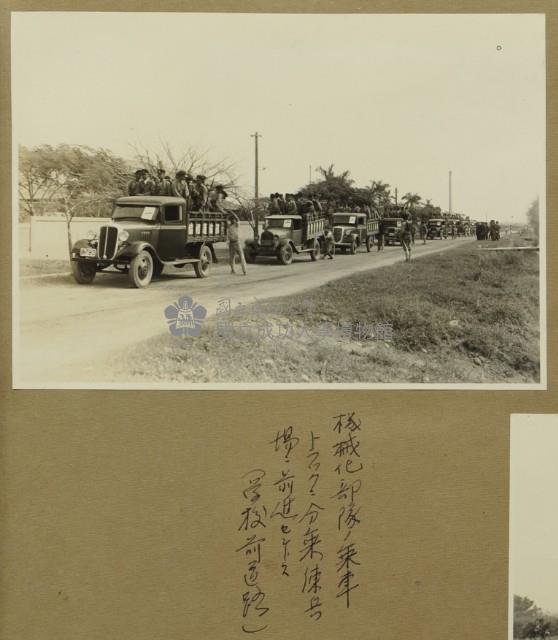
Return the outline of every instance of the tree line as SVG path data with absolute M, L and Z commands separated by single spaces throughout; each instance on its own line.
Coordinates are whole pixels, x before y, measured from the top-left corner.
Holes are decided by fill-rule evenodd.
M 530 598 L 514 595 L 513 628 L 513 637 L 519 639 L 542 640 L 552 638 L 558 635 L 558 615 L 553 615 L 545 614 Z

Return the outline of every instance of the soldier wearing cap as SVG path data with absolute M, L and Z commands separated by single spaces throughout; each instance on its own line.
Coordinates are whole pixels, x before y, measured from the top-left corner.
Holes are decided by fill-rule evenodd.
M 207 211 L 208 199 L 209 194 L 207 186 L 205 182 L 207 176 L 200 174 L 196 176 L 195 181 L 192 186 L 192 191 L 193 209 L 199 211 Z
M 175 175 L 175 179 L 172 183 L 172 195 L 176 197 L 181 197 L 188 201 L 190 196 L 189 188 L 186 179 L 186 172 L 180 169 Z
M 277 193 L 271 193 L 270 196 L 270 200 L 268 208 L 269 213 L 272 214 L 279 214 L 282 212 L 281 211 L 278 198 L 279 194 Z
M 157 171 L 157 174 L 154 185 L 154 191 L 153 195 L 166 196 L 173 196 L 173 189 L 172 184 L 164 169 L 160 167 Z
M 210 203 L 210 211 L 224 213 L 225 215 L 226 211 L 224 205 L 224 201 L 228 196 L 222 185 L 218 184 L 211 192 L 209 201 Z
M 286 194 L 285 210 L 286 214 L 288 214 L 293 215 L 298 213 L 297 205 L 295 200 L 293 194 Z
M 142 170 L 140 169 L 135 171 L 134 177 L 128 184 L 127 191 L 129 196 L 134 196 L 140 194 L 140 183 L 142 176 Z

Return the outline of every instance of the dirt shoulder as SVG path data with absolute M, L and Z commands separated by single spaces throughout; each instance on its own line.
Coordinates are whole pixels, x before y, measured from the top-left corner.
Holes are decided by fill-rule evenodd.
M 118 368 L 128 379 L 170 382 L 367 383 L 526 383 L 539 381 L 539 252 L 482 252 L 472 242 L 453 251 L 427 256 L 410 264 L 403 263 L 360 273 L 331 282 L 306 292 L 231 309 L 205 322 L 200 337 L 159 337 L 147 341 L 135 349 L 132 357 L 120 362 Z

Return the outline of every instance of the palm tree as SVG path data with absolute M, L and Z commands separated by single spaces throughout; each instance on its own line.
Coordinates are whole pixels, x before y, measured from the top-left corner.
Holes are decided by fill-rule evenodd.
M 373 201 L 379 205 L 383 205 L 390 202 L 390 186 L 388 183 L 384 183 L 380 180 L 376 181 L 371 181 L 370 191 Z
M 402 198 L 402 200 L 406 202 L 406 206 L 409 210 L 413 209 L 415 205 L 417 205 L 421 202 L 422 198 L 417 194 L 408 192 Z

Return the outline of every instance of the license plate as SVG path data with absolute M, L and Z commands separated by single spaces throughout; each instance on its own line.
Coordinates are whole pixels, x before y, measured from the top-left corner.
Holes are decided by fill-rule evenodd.
M 80 256 L 83 257 L 92 257 L 92 258 L 96 257 L 96 249 L 94 248 L 87 247 L 84 247 L 80 248 Z

